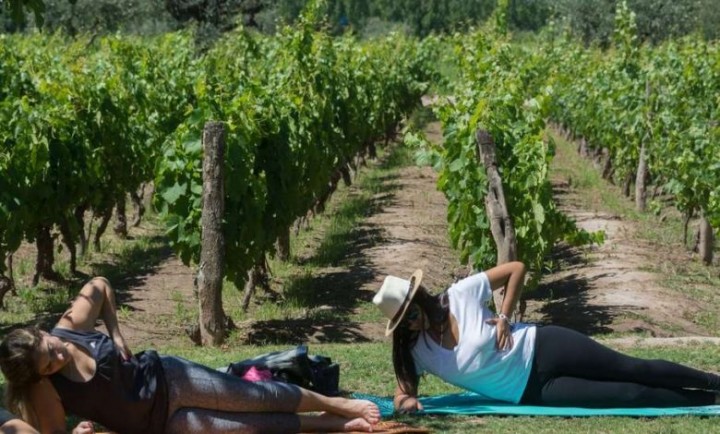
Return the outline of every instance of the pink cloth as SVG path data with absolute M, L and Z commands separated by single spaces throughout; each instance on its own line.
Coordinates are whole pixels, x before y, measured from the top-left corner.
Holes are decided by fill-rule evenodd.
M 264 369 L 259 369 L 252 365 L 242 376 L 243 379 L 249 381 L 266 381 L 272 379 L 272 374 L 270 370 Z

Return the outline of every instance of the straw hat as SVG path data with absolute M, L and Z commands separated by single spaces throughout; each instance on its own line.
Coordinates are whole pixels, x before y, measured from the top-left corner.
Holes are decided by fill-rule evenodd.
M 423 271 L 419 269 L 414 272 L 409 280 L 389 275 L 385 278 L 384 282 L 380 289 L 373 298 L 373 303 L 381 310 L 385 317 L 389 319 L 386 330 L 386 336 L 390 335 L 402 320 L 406 313 L 408 308 L 422 281 Z

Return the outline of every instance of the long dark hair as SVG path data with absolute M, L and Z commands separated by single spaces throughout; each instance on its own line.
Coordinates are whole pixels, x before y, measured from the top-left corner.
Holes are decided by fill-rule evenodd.
M 38 372 L 36 355 L 42 339 L 41 331 L 35 327 L 31 327 L 12 330 L 0 344 L 0 368 L 6 380 L 5 404 L 10 411 L 20 416 L 32 425 L 37 427 L 36 413 L 30 402 L 29 393 L 32 386 L 40 381 L 42 377 Z
M 421 331 L 414 331 L 409 329 L 404 319 L 393 332 L 393 363 L 397 381 L 403 392 L 407 394 L 416 395 L 419 379 L 411 351 L 421 334 L 425 334 Z M 411 303 L 417 304 L 429 322 L 429 330 L 440 334 L 443 324 L 448 320 L 449 312 L 449 306 L 447 292 L 436 295 L 431 295 L 424 286 L 420 286 Z

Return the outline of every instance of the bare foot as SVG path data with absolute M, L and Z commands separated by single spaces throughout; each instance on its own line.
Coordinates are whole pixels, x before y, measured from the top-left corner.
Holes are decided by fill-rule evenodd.
M 355 431 L 364 432 L 373 432 L 372 425 L 362 418 L 358 418 L 347 421 L 344 425 L 343 428 L 345 432 L 351 432 Z
M 361 418 L 363 419 L 371 425 L 373 425 L 379 422 L 381 415 L 378 406 L 374 403 L 368 400 L 352 399 L 343 399 L 343 402 L 338 406 L 337 413 L 350 419 Z
M 301 415 L 301 427 L 311 429 L 309 430 L 318 429 L 334 432 L 373 432 L 373 425 L 361 417 L 351 419 L 331 413 L 325 412 L 313 417 L 316 418 L 314 423 L 309 420 L 303 424 L 303 418 Z

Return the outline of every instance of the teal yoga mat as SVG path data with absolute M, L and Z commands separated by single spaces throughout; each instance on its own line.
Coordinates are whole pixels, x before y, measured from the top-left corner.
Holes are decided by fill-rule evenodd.
M 483 397 L 472 393 L 442 395 L 419 398 L 424 407 L 424 414 L 486 415 L 548 416 L 573 417 L 604 416 L 623 416 L 644 417 L 677 416 L 693 415 L 702 416 L 720 416 L 720 405 L 691 407 L 653 408 L 622 408 L 602 409 L 566 407 L 552 407 L 521 405 L 497 401 L 490 401 Z M 378 405 L 383 417 L 391 416 L 393 412 L 392 398 L 355 393 L 353 397 L 372 401 Z

